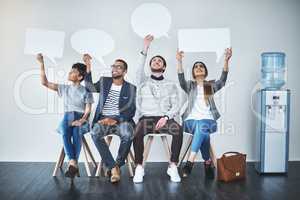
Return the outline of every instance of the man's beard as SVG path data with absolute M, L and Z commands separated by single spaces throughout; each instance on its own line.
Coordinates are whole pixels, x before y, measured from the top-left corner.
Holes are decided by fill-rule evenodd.
M 151 72 L 156 73 L 163 73 L 164 72 L 164 68 L 156 69 L 151 68 Z
M 117 76 L 112 76 L 113 79 L 121 79 L 122 77 L 122 75 L 115 75 Z

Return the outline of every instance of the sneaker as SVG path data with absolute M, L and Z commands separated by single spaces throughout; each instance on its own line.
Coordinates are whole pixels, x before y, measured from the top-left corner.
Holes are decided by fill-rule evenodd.
M 117 164 L 115 167 L 111 169 L 111 175 L 110 179 L 111 183 L 115 183 L 120 181 L 120 176 L 121 172 L 119 167 Z
M 133 178 L 133 182 L 135 183 L 139 183 L 143 182 L 143 178 L 145 174 L 144 169 L 141 165 L 137 165 L 136 169 L 135 170 L 135 174 Z
M 167 172 L 167 173 L 170 177 L 170 180 L 173 182 L 181 182 L 181 179 L 178 172 L 177 166 L 173 164 L 169 165 Z
M 182 170 L 182 176 L 184 177 L 188 177 L 191 173 L 194 163 L 193 163 L 189 161 L 188 160 Z
M 204 164 L 205 173 L 205 177 L 208 179 L 214 179 L 215 175 L 215 171 L 211 161 L 205 161 Z

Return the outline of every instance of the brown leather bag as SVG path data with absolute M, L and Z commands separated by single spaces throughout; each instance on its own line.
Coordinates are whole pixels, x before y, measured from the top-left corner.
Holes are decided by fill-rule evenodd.
M 244 154 L 237 152 L 225 152 L 220 159 L 217 159 L 217 172 L 218 180 L 220 181 L 229 182 L 231 181 L 244 179 L 246 176 L 246 154 Z M 227 155 L 230 154 L 232 155 Z

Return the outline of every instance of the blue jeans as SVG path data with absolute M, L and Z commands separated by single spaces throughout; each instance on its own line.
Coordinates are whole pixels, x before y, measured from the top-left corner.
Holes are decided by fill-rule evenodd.
M 64 150 L 68 158 L 78 160 L 80 154 L 81 148 L 81 137 L 82 137 L 79 131 L 79 127 L 72 126 L 71 124 L 74 120 L 78 120 L 82 117 L 83 113 L 77 112 L 65 112 L 64 115 L 62 123 L 62 131 L 63 131 L 62 135 L 64 146 Z
M 191 146 L 191 151 L 197 153 L 200 149 L 202 156 L 202 157 L 205 161 L 210 159 L 209 149 L 210 145 L 210 133 L 216 132 L 217 128 L 217 124 L 215 120 L 208 119 L 196 120 L 191 120 L 193 119 L 184 121 L 184 132 L 188 133 L 193 134 L 193 138 Z
M 117 165 L 120 167 L 124 165 L 125 164 L 125 160 L 130 150 L 131 145 L 133 138 L 134 125 L 132 123 L 126 122 L 121 122 L 120 124 L 109 126 L 96 123 L 93 126 L 92 133 L 91 131 L 93 141 L 94 141 L 96 147 L 100 154 L 105 166 L 111 169 Z M 105 141 L 104 137 L 111 134 L 114 134 L 120 137 L 120 141 L 121 140 L 116 161 L 114 159 L 109 149 L 109 147 Z

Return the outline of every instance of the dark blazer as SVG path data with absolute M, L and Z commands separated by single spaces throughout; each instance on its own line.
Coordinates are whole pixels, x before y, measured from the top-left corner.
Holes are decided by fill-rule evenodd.
M 135 114 L 136 108 L 136 86 L 126 81 L 124 81 L 122 88 L 120 92 L 119 105 L 119 109 L 120 115 L 111 118 L 115 119 L 119 122 L 130 122 L 134 123 L 133 118 Z M 93 124 L 105 117 L 102 115 L 102 111 L 113 81 L 112 77 L 100 77 L 100 79 L 95 83 L 93 83 L 91 73 L 87 73 L 85 77 L 85 85 L 86 87 L 89 92 L 94 92 L 99 93 L 99 98 L 98 103 L 93 121 Z

